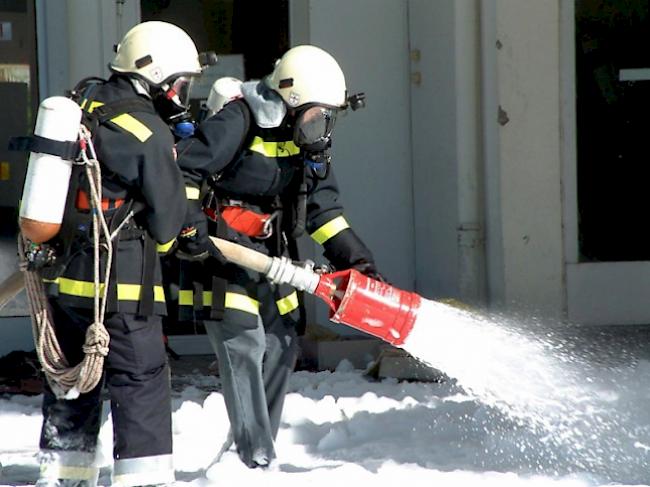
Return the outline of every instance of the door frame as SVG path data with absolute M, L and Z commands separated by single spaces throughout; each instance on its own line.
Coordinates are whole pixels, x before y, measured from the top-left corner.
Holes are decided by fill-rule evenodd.
M 564 238 L 567 317 L 570 322 L 593 325 L 634 324 L 650 323 L 650 262 L 580 262 L 578 241 L 577 162 L 577 138 L 575 46 L 575 0 L 561 0 L 560 78 L 561 92 L 561 126 L 563 170 L 564 212 Z

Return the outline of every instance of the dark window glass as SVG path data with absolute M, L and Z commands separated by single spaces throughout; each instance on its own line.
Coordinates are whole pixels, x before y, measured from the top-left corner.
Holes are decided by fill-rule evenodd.
M 648 186 L 650 179 L 650 125 L 648 116 L 650 103 L 650 6 L 648 0 L 576 0 L 577 147 L 578 151 L 578 168 L 579 247 L 582 261 L 619 261 L 650 260 L 650 233 L 645 230 L 649 205 Z
M 194 108 L 198 107 L 198 100 L 206 99 L 211 85 L 218 78 L 224 76 L 233 76 L 240 79 L 260 79 L 271 72 L 275 62 L 289 47 L 288 16 L 288 0 L 141 0 L 141 8 L 142 20 L 161 20 L 173 23 L 184 29 L 192 37 L 200 51 L 214 50 L 220 58 L 219 63 L 204 74 L 203 79 L 193 87 Z

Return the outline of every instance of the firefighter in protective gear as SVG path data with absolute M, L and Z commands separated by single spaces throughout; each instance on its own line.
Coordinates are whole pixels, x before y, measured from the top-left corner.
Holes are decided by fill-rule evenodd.
M 368 274 L 377 275 L 372 254 L 350 227 L 344 216 L 334 172 L 329 168 L 331 136 L 336 116 L 349 105 L 343 73 L 332 55 L 314 46 L 299 46 L 288 51 L 278 62 L 273 73 L 264 80 L 242 83 L 240 96 L 227 95 L 230 101 L 199 125 L 195 136 L 177 143 L 178 164 L 186 175 L 188 194 L 198 198 L 189 202 L 188 220 L 194 224 L 209 215 L 210 233 L 273 256 L 288 255 L 296 259 L 296 239 L 306 230 L 316 242 L 324 246 L 327 259 L 338 269 L 356 267 Z M 233 438 L 241 460 L 250 467 L 266 466 L 275 458 L 274 441 L 278 429 L 289 377 L 295 366 L 299 300 L 296 290 L 285 285 L 276 286 L 258 274 L 247 271 L 218 257 L 182 267 L 180 274 L 179 308 L 183 318 L 189 318 L 188 311 L 204 322 L 209 338 L 218 358 L 220 375 Z M 205 241 L 206 236 L 197 225 L 189 225 L 197 230 L 191 242 Z M 206 180 L 210 190 L 199 204 L 199 188 Z M 184 247 L 180 237 L 179 250 Z
M 112 276 L 107 290 L 108 302 L 104 324 L 110 335 L 109 351 L 105 361 L 104 380 L 110 395 L 114 434 L 113 483 L 125 486 L 169 483 L 173 481 L 170 383 L 160 317 L 165 311 L 158 252 L 163 252 L 171 247 L 183 224 L 186 208 L 183 178 L 175 162 L 174 139 L 169 126 L 187 110 L 188 92 L 192 77 L 201 73 L 199 55 L 190 37 L 177 26 L 163 22 L 145 22 L 131 29 L 116 48 L 116 54 L 109 67 L 113 74 L 106 82 L 82 82 L 73 92 L 84 112 L 84 123 L 92 132 L 94 145 L 102 168 L 103 212 L 112 231 L 125 221 L 114 244 L 115 253 L 112 267 L 101 271 Z M 63 249 L 57 261 L 63 265 L 42 269 L 57 338 L 71 366 L 81 362 L 86 329 L 93 321 L 93 249 L 87 222 L 90 211 L 87 183 L 82 173 L 73 172 L 67 206 L 59 239 Z M 37 486 L 95 486 L 98 473 L 95 457 L 101 414 L 101 382 L 95 389 L 74 399 L 61 399 L 47 386 L 43 402 L 43 424 L 40 443 L 41 474 Z M 124 220 L 129 212 L 136 212 L 133 218 Z

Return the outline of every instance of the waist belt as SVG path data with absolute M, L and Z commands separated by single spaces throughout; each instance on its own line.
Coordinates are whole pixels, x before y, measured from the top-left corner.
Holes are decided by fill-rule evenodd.
M 204 208 L 204 211 L 209 218 L 215 222 L 221 219 L 231 228 L 238 232 L 257 239 L 265 239 L 271 236 L 273 232 L 273 222 L 277 216 L 277 212 L 271 213 L 259 213 L 243 206 L 238 202 L 229 201 L 224 204 L 219 204 L 217 208 L 211 207 Z
M 91 206 L 90 199 L 87 193 L 83 190 L 79 190 L 76 197 L 75 202 L 75 207 L 80 210 L 89 211 L 91 210 Z M 102 211 L 107 211 L 111 209 L 119 208 L 126 201 L 123 199 L 118 199 L 102 198 L 101 205 Z

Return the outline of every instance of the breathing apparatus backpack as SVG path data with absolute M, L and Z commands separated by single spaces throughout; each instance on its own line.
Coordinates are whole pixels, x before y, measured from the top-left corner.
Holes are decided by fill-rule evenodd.
M 10 138 L 9 150 L 30 151 L 20 210 L 20 227 L 22 235 L 32 243 L 26 251 L 27 265 L 42 271 L 43 277 L 52 278 L 58 277 L 63 271 L 67 262 L 75 252 L 89 244 L 92 215 L 89 207 L 79 209 L 80 196 L 89 195 L 88 182 L 80 156 L 86 146 L 82 136 L 82 124 L 93 138 L 99 126 L 120 115 L 136 111 L 141 112 L 155 113 L 151 105 L 141 98 L 135 97 L 98 105 L 93 103 L 95 91 L 106 81 L 100 78 L 84 78 L 65 96 L 55 96 L 44 99 L 39 106 L 33 135 Z M 125 202 L 110 218 L 118 224 L 111 223 L 111 227 L 117 228 L 133 209 L 133 199 Z

